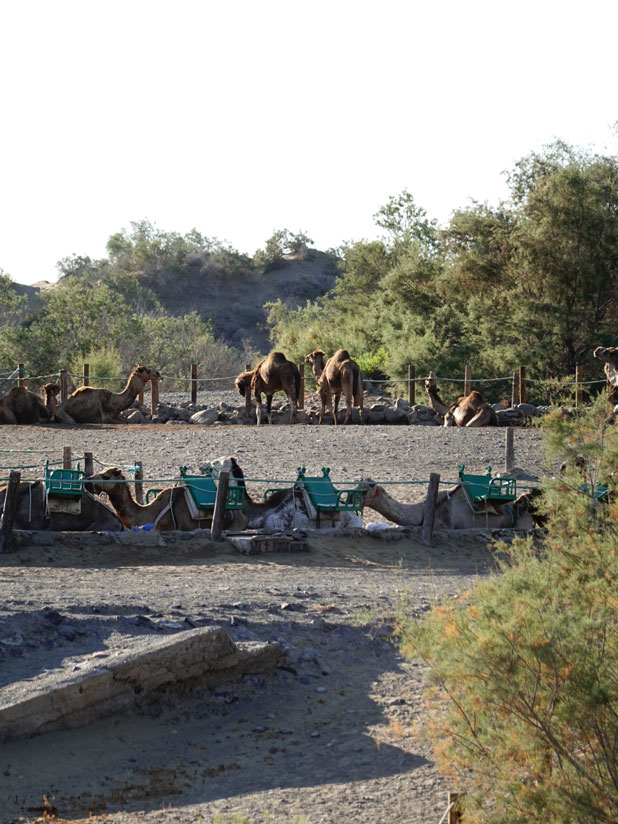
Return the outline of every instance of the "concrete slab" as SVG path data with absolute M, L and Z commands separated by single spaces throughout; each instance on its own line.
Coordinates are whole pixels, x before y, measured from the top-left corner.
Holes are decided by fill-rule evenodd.
M 283 661 L 284 655 L 277 644 L 249 643 L 235 644 L 223 628 L 214 627 L 193 629 L 163 638 L 141 640 L 129 650 L 95 653 L 87 664 L 77 672 L 44 673 L 33 679 L 14 683 L 0 690 L 0 744 L 52 730 L 81 726 L 106 716 L 138 710 L 167 692 L 231 680 L 249 672 L 263 672 L 274 668 Z

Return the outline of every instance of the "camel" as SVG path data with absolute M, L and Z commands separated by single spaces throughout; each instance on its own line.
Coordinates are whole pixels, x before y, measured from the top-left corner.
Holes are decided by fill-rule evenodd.
M 266 532 L 277 532 L 295 529 L 314 529 L 317 524 L 309 515 L 304 504 L 302 492 L 292 487 L 284 488 L 274 491 L 265 501 L 256 501 L 252 499 L 246 487 L 244 474 L 235 457 L 228 456 L 207 462 L 199 468 L 202 472 L 210 471 L 216 479 L 224 469 L 230 473 L 230 483 L 245 487 L 245 498 L 244 513 L 248 520 L 247 528 L 260 530 Z M 354 512 L 340 512 L 337 523 L 341 527 L 362 527 L 362 519 Z
M 55 414 L 55 420 L 60 423 L 74 425 L 80 423 L 113 423 L 126 422 L 124 418 L 120 417 L 120 413 L 131 406 L 148 381 L 160 378 L 159 372 L 150 368 L 140 365 L 132 371 L 124 388 L 121 393 L 115 393 L 108 389 L 83 386 L 74 391 L 67 399 L 57 407 Z
M 94 497 L 88 490 L 84 489 L 81 498 L 81 512 L 77 514 L 48 510 L 44 483 L 40 481 L 21 482 L 18 491 L 18 499 L 14 521 L 14 528 L 28 530 L 77 531 L 123 531 L 123 524 L 116 514 L 105 504 Z M 7 487 L 6 484 L 0 488 L 0 513 L 3 510 Z
M 478 391 L 474 390 L 467 396 L 458 398 L 456 402 L 449 407 L 443 403 L 438 393 L 436 375 L 432 370 L 425 382 L 425 388 L 429 396 L 430 406 L 437 413 L 444 418 L 444 426 L 474 427 L 491 426 L 500 426 L 499 421 L 495 412 Z
M 51 420 L 48 407 L 44 404 L 39 396 L 21 386 L 16 386 L 0 399 L 0 424 L 34 424 Z
M 536 489 L 521 495 L 515 500 L 503 503 L 488 500 L 482 508 L 473 510 L 466 492 L 462 485 L 458 485 L 449 490 L 439 492 L 436 505 L 434 527 L 438 529 L 503 528 L 532 529 L 535 523 L 531 514 L 533 508 L 533 500 L 541 491 Z M 358 486 L 364 490 L 364 506 L 372 508 L 392 522 L 407 526 L 418 526 L 423 525 L 425 502 L 405 504 L 396 500 L 381 486 L 369 479 L 363 479 Z
M 55 413 L 57 406 L 57 397 L 61 390 L 61 386 L 59 384 L 51 383 L 46 383 L 43 388 L 45 393 L 45 405 L 48 411 L 50 420 L 54 420 Z
M 611 387 L 609 400 L 614 406 L 618 406 L 618 347 L 596 347 L 593 352 L 593 356 L 604 361 L 604 370 L 607 380 Z M 614 411 L 618 411 L 615 407 Z
M 315 350 L 305 357 L 305 362 L 311 364 L 313 373 L 318 382 L 321 402 L 321 411 L 319 415 L 319 423 L 323 423 L 326 407 L 332 414 L 332 399 L 334 395 L 334 405 L 333 424 L 337 425 L 338 410 L 340 398 L 343 392 L 346 402 L 346 412 L 344 424 L 348 424 L 351 418 L 353 406 L 359 406 L 361 424 L 365 421 L 363 403 L 363 385 L 361 372 L 357 363 L 350 358 L 349 352 L 345 349 L 340 349 L 325 363 L 325 353 L 321 350 Z
M 125 526 L 128 528 L 153 524 L 155 529 L 162 531 L 176 530 L 191 531 L 200 528 L 211 528 L 212 516 L 199 520 L 192 517 L 187 504 L 184 490 L 181 486 L 164 488 L 150 503 L 142 505 L 135 501 L 125 477 L 119 467 L 108 467 L 88 479 L 95 493 L 106 493 L 113 507 Z M 245 527 L 246 520 L 235 513 L 226 512 L 226 526 Z
M 261 422 L 261 393 L 266 394 L 267 402 L 267 415 L 269 424 L 272 423 L 272 396 L 279 391 L 284 391 L 290 401 L 292 410 L 289 424 L 295 424 L 298 400 L 300 392 L 300 372 L 295 364 L 287 360 L 283 353 L 274 351 L 258 364 L 254 370 L 242 373 L 236 378 L 235 385 L 240 394 L 246 398 L 249 391 L 253 391 L 256 401 L 256 421 L 259 426 Z

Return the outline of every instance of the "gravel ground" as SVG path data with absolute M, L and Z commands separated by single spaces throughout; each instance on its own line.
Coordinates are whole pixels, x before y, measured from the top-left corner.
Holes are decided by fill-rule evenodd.
M 107 822 L 211 822 L 216 812 L 226 818 L 241 811 L 252 822 L 263 821 L 267 811 L 275 822 L 365 822 L 440 822 L 450 787 L 435 772 L 430 748 L 423 738 L 422 667 L 404 660 L 388 639 L 389 621 L 403 591 L 419 615 L 438 600 L 456 597 L 493 567 L 493 555 L 481 541 L 445 542 L 430 550 L 408 537 L 394 544 L 373 538 L 311 538 L 309 552 L 242 557 L 226 544 L 173 544 L 127 553 L 116 546 L 84 548 L 74 536 L 52 547 L 28 547 L 0 558 L 4 595 L 0 616 L 0 696 L 18 681 L 60 672 L 110 648 L 129 648 L 139 636 L 178 632 L 189 626 L 225 626 L 235 640 L 276 640 L 288 653 L 289 668 L 165 702 L 155 713 L 124 717 L 4 746 L 0 758 L 0 822 L 33 821 L 46 793 L 66 820 L 88 819 L 89 813 Z M 177 425 L 148 426 L 3 427 L 2 466 L 30 465 L 31 476 L 39 476 L 45 459 L 58 460 L 66 444 L 78 455 L 90 450 L 101 465 L 142 461 L 146 478 L 175 478 L 181 464 L 197 471 L 201 462 L 223 455 L 235 454 L 247 477 L 261 480 L 249 486 L 252 494 L 276 479 L 294 480 L 299 464 L 316 473 L 325 464 L 339 486 L 369 476 L 383 482 L 427 480 L 432 470 L 453 481 L 459 462 L 474 472 L 489 464 L 497 471 L 504 467 L 504 429 L 467 430 L 404 426 L 341 427 L 323 426 L 202 427 Z M 515 430 L 515 464 L 534 476 L 542 472 L 542 443 L 537 430 Z M 400 500 L 420 500 L 425 486 L 408 484 L 390 488 Z

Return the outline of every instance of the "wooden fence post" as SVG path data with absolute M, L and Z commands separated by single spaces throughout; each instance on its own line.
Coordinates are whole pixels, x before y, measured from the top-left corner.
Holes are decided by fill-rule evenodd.
M 514 371 L 512 379 L 512 393 L 511 406 L 517 406 L 520 402 L 520 394 L 519 371 Z
M 575 390 L 575 406 L 576 408 L 582 405 L 583 397 L 583 391 L 581 385 L 583 378 L 583 365 L 576 365 L 575 372 L 575 381 L 576 385 Z
M 157 408 L 159 401 L 159 380 L 154 377 L 151 381 L 151 412 L 154 417 L 157 413 Z
M 471 384 L 471 369 L 470 365 L 465 365 L 464 382 L 464 396 L 468 396 L 472 391 Z
M 520 399 L 520 403 L 527 403 L 527 395 L 526 372 L 526 366 L 519 366 L 519 383 Z
M 138 503 L 142 504 L 144 503 L 143 484 L 142 482 L 143 478 L 143 466 L 141 461 L 136 461 L 135 464 L 137 467 L 135 474 L 135 496 Z
M 211 540 L 216 541 L 220 540 L 223 527 L 223 522 L 225 514 L 225 506 L 227 498 L 227 493 L 230 475 L 229 471 L 222 471 L 218 479 L 216 496 L 211 528 Z
M 505 471 L 510 472 L 514 466 L 514 428 L 508 425 L 505 432 Z
M 448 795 L 448 808 L 453 804 L 452 808 L 449 811 L 447 820 L 447 824 L 458 824 L 463 821 L 463 812 L 461 806 L 461 796 L 459 793 L 449 792 Z
M 9 551 L 11 544 L 14 520 L 18 499 L 18 495 L 21 476 L 20 472 L 16 470 L 10 470 L 9 479 L 4 501 L 4 505 L 0 520 L 0 554 Z
M 21 387 L 22 385 L 23 387 L 25 383 L 24 376 L 24 372 L 25 370 L 24 363 L 18 363 L 18 372 L 17 385 Z
M 60 379 L 61 393 L 61 402 L 67 401 L 68 396 L 68 389 L 67 374 L 66 369 L 62 368 L 59 373 Z
M 63 448 L 63 457 L 62 461 L 63 465 L 63 469 L 72 469 L 72 454 L 70 445 Z
M 251 390 L 250 386 L 245 389 L 245 409 L 248 416 L 250 416 L 251 412 Z M 251 371 L 251 364 L 245 364 L 245 371 Z
M 89 386 L 90 384 L 89 364 L 84 362 L 83 367 L 83 386 Z
M 304 365 L 304 361 L 300 363 L 299 362 L 298 367 L 300 375 L 300 388 L 298 401 L 297 406 L 299 410 L 304 409 L 304 398 L 305 382 Z
M 91 477 L 94 473 L 94 467 L 93 452 L 84 452 L 84 470 L 87 477 Z
M 415 405 L 415 366 L 412 364 L 408 364 L 408 402 L 410 406 Z
M 436 505 L 440 479 L 439 473 L 430 473 L 430 477 L 424 511 L 422 534 L 423 543 L 428 546 L 433 546 L 433 535 Z
M 191 364 L 191 403 L 196 405 L 197 401 L 197 364 Z

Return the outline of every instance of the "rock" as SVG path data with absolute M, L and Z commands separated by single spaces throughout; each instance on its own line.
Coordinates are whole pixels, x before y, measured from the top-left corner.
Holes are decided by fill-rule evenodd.
M 410 405 L 408 401 L 403 398 L 397 398 L 395 402 L 394 407 L 397 409 L 408 410 L 410 409 Z
M 133 409 L 126 415 L 126 419 L 128 423 L 135 424 L 143 424 L 147 422 L 145 417 L 143 413 L 138 409 Z
M 216 422 L 219 416 L 219 411 L 214 408 L 201 411 L 194 414 L 189 419 L 191 423 L 195 424 L 210 425 Z
M 387 407 L 384 412 L 385 422 L 391 424 L 396 424 L 409 423 L 408 415 L 404 409 L 397 407 L 393 408 Z
M 516 405 L 515 409 L 521 412 L 524 416 L 531 417 L 537 417 L 541 416 L 546 413 L 540 408 L 528 403 L 521 403 Z
M 385 419 L 385 414 L 382 408 L 376 409 L 372 407 L 367 414 L 367 419 L 369 423 L 374 424 L 383 423 Z

